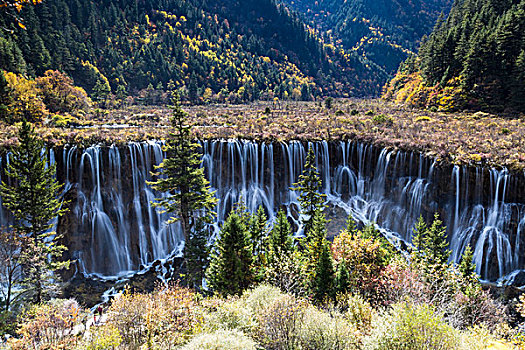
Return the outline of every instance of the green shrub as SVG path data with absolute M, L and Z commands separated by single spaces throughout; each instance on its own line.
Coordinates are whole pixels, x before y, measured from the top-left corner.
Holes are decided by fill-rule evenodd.
M 122 338 L 117 328 L 110 324 L 99 326 L 94 326 L 90 328 L 90 335 L 85 338 L 79 349 L 86 350 L 109 350 L 117 348 L 122 342 Z
M 354 109 L 349 113 L 353 116 L 359 115 L 359 111 L 355 109 Z
M 237 330 L 219 330 L 212 333 L 203 333 L 196 336 L 187 344 L 180 350 L 252 350 L 257 350 L 257 345 L 253 340 Z
M 423 349 L 428 350 L 440 350 L 457 349 L 459 346 L 459 335 L 457 331 L 443 321 L 441 315 L 436 314 L 434 310 L 431 306 L 425 305 L 420 306 L 404 302 L 394 305 L 390 311 L 375 320 L 371 334 L 367 340 L 367 348 L 377 350 L 419 350 Z
M 323 312 L 310 305 L 306 310 L 298 331 L 298 341 L 300 345 L 300 349 L 307 350 L 347 350 L 359 348 L 359 339 L 357 335 L 358 331 L 340 314 L 333 314 L 331 315 L 327 312 Z
M 212 312 L 205 315 L 205 328 L 209 331 L 217 331 L 221 329 L 226 329 L 230 330 L 237 329 L 249 333 L 253 332 L 257 326 L 257 322 L 252 310 L 246 307 L 240 299 L 234 298 L 218 306 L 217 309 Z
M 337 110 L 335 113 L 336 116 L 341 116 L 345 114 L 342 110 Z
M 389 124 L 393 123 L 393 121 L 392 117 L 387 116 L 383 114 L 378 114 L 380 115 L 374 115 L 372 119 L 375 124 Z
M 213 312 L 206 314 L 206 328 L 213 331 L 220 329 L 238 329 L 243 331 L 248 334 L 255 331 L 257 327 L 257 315 L 261 313 L 276 300 L 285 295 L 278 288 L 267 285 L 261 285 L 253 289 L 247 291 L 239 298 L 231 298 L 227 301 L 220 304 Z
M 371 110 L 368 111 L 364 114 L 367 116 L 374 116 L 375 114 L 375 112 Z
M 374 311 L 369 302 L 364 299 L 363 297 L 358 295 L 345 294 L 338 296 L 337 301 L 339 309 L 343 312 L 346 319 L 362 333 L 367 333 L 371 330 L 372 319 Z

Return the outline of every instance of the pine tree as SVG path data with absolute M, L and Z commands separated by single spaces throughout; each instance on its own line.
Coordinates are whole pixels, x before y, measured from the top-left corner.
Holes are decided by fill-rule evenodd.
M 221 230 L 220 235 L 215 244 L 212 254 L 210 265 L 206 272 L 206 277 L 212 291 L 225 295 L 230 294 L 239 295 L 253 283 L 254 279 L 252 248 L 249 239 L 249 234 L 242 217 L 234 210 L 226 220 Z
M 328 297 L 332 297 L 334 289 L 334 275 L 333 262 L 330 250 L 330 246 L 328 241 L 326 239 L 316 242 L 321 244 L 319 257 L 315 265 L 313 278 L 310 286 L 314 299 L 320 302 L 323 301 Z
M 461 276 L 464 283 L 463 291 L 465 292 L 473 290 L 480 287 L 479 278 L 476 272 L 476 266 L 473 260 L 473 254 L 472 250 L 468 244 L 464 251 L 460 262 L 458 266 L 458 270 Z
M 170 135 L 163 148 L 166 153 L 166 158 L 156 169 L 160 171 L 153 174 L 158 177 L 157 181 L 149 183 L 154 190 L 169 194 L 157 199 L 153 206 L 162 208 L 173 216 L 166 222 L 170 224 L 179 220 L 186 243 L 190 248 L 185 260 L 188 272 L 189 283 L 198 283 L 206 262 L 205 253 L 201 256 L 197 250 L 204 249 L 204 240 L 208 240 L 206 228 L 198 227 L 198 223 L 210 224 L 213 219 L 213 210 L 217 201 L 210 189 L 210 185 L 204 174 L 198 150 L 200 146 L 191 139 L 191 126 L 187 125 L 187 114 L 182 110 L 177 96 L 175 96 L 171 123 L 174 130 Z
M 414 227 L 412 235 L 412 240 L 413 250 L 411 255 L 412 261 L 416 264 L 421 264 L 424 255 L 423 248 L 423 240 L 428 228 L 422 216 L 420 216 Z
M 299 177 L 299 181 L 295 183 L 293 189 L 300 192 L 300 195 L 298 199 L 301 205 L 301 213 L 307 217 L 303 221 L 304 234 L 308 241 L 310 238 L 310 233 L 313 223 L 313 218 L 315 215 L 315 211 L 324 210 L 325 206 L 325 201 L 326 195 L 320 193 L 321 186 L 321 182 L 318 171 L 315 164 L 315 154 L 312 147 L 310 147 L 307 154 L 303 172 Z
M 423 245 L 425 257 L 424 257 L 428 264 L 440 266 L 445 266 L 447 263 L 450 256 L 450 250 L 448 250 L 449 243 L 447 241 L 446 228 L 442 224 L 442 222 L 439 218 L 439 214 L 435 213 L 433 224 L 428 228 L 423 240 Z
M 193 288 L 199 289 L 205 276 L 205 272 L 209 262 L 210 249 L 208 245 L 209 231 L 209 225 L 203 220 L 199 220 L 197 219 L 194 227 L 190 233 L 189 238 L 185 246 L 184 253 L 186 265 L 186 281 L 188 285 Z
M 312 222 L 311 237 L 307 245 L 304 258 L 305 262 L 305 280 L 306 286 L 316 301 L 321 301 L 332 293 L 334 285 L 334 275 L 332 258 L 329 243 L 326 238 L 326 218 L 323 212 L 317 210 L 314 214 Z
M 422 248 L 423 240 L 423 235 L 424 237 L 426 230 L 427 232 L 427 226 L 422 216 L 420 216 L 414 227 L 412 237 L 413 237 L 412 242 L 413 245 L 416 250 L 420 250 Z
M 4 182 L 0 185 L 0 193 L 2 197 L 4 206 L 10 211 L 16 221 L 12 227 L 30 237 L 29 243 L 23 247 L 21 259 L 27 284 L 35 302 L 40 303 L 46 296 L 48 283 L 57 276 L 50 277 L 52 273 L 69 265 L 68 261 L 58 261 L 66 248 L 58 243 L 61 236 L 54 232 L 50 232 L 54 219 L 64 214 L 66 210 L 62 208 L 63 203 L 59 196 L 61 186 L 56 179 L 56 168 L 54 164 L 48 164 L 48 160 L 43 141 L 38 139 L 31 125 L 24 120 L 18 132 L 19 145 L 13 148 L 6 170 L 6 174 L 10 181 L 8 183 Z
M 293 238 L 291 232 L 290 224 L 288 221 L 286 213 L 281 209 L 278 213 L 276 222 L 269 235 L 268 240 L 268 260 L 273 260 L 277 256 L 287 256 L 292 254 L 294 250 Z
M 262 281 L 263 275 L 263 266 L 265 265 L 267 257 L 267 252 L 265 251 L 266 245 L 267 235 L 268 237 L 267 218 L 265 212 L 262 206 L 258 208 L 257 213 L 251 216 L 250 221 L 249 233 L 252 246 L 252 252 L 254 259 L 254 263 L 256 271 L 257 279 Z
M 171 125 L 174 130 L 167 140 L 163 149 L 166 153 L 166 158 L 157 168 L 158 172 L 153 174 L 159 178 L 150 184 L 155 190 L 169 194 L 168 196 L 157 198 L 153 206 L 162 208 L 173 215 L 167 223 L 173 223 L 179 220 L 186 240 L 189 238 L 189 234 L 195 225 L 198 218 L 209 222 L 213 217 L 213 210 L 217 201 L 210 189 L 210 185 L 204 174 L 204 170 L 201 166 L 201 162 L 199 150 L 200 146 L 191 139 L 191 127 L 187 123 L 187 113 L 182 110 L 177 96 L 176 95 L 172 109 Z
M 335 285 L 335 289 L 337 293 L 345 293 L 347 292 L 349 287 L 350 287 L 350 276 L 345 259 L 343 258 L 339 263 L 337 267 L 335 279 L 334 283 Z
M 345 230 L 352 236 L 356 234 L 358 230 L 356 223 L 352 216 L 353 215 L 349 215 L 347 219 L 346 224 Z

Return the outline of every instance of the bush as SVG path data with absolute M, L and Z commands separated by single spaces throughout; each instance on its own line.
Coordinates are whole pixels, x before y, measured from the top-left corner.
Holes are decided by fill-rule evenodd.
M 443 321 L 441 315 L 436 314 L 434 310 L 431 306 L 425 305 L 420 306 L 404 302 L 394 305 L 392 309 L 374 322 L 372 332 L 367 341 L 368 348 L 378 350 L 419 350 L 424 349 L 428 350 L 437 349 L 441 350 L 456 349 L 459 347 L 459 335 L 457 331 Z
M 177 286 L 172 286 L 159 289 L 149 295 L 126 293 L 114 300 L 108 312 L 108 323 L 114 325 L 118 330 L 122 338 L 123 344 L 128 348 L 138 348 L 144 344 L 153 345 L 163 348 L 169 348 L 183 343 L 200 330 L 203 321 L 202 310 L 193 291 Z
M 323 312 L 310 305 L 305 312 L 298 333 L 298 341 L 300 345 L 300 349 L 307 350 L 342 350 L 359 349 L 359 340 L 356 328 L 351 325 L 341 314 L 335 314 L 331 315 L 327 312 Z
M 229 299 L 225 302 L 219 300 L 217 305 L 214 310 L 206 315 L 206 327 L 208 330 L 215 331 L 219 329 L 238 329 L 243 331 L 248 334 L 255 332 L 258 325 L 257 320 L 257 315 L 261 313 L 276 300 L 284 295 L 278 288 L 267 285 L 261 285 L 253 289 L 247 291 L 239 298 L 234 297 Z
M 119 331 L 115 326 L 110 324 L 99 326 L 92 326 L 90 329 L 90 334 L 87 335 L 79 348 L 83 350 L 109 350 L 117 348 L 122 342 L 122 338 Z
M 258 336 L 262 343 L 268 346 L 272 349 L 293 349 L 297 347 L 299 339 L 298 332 L 303 321 L 307 305 L 306 303 L 291 296 L 287 295 L 282 295 L 271 303 L 270 305 L 258 315 Z
M 382 272 L 386 267 L 390 258 L 390 252 L 385 248 L 380 240 L 371 237 L 367 238 L 362 237 L 360 233 L 354 234 L 343 230 L 334 240 L 332 247 L 333 257 L 338 264 L 346 264 L 346 269 L 349 273 L 348 278 L 349 291 L 363 296 L 374 305 L 382 304 L 382 298 L 378 291 L 380 279 Z
M 187 344 L 180 349 L 182 350 L 254 350 L 258 349 L 256 344 L 253 340 L 237 330 L 219 330 L 212 333 L 203 333 L 196 336 Z
M 243 301 L 236 297 L 224 302 L 219 301 L 219 305 L 211 312 L 205 315 L 205 328 L 209 331 L 216 331 L 222 329 L 232 330 L 237 329 L 247 333 L 251 333 L 257 328 L 257 322 L 253 312 L 243 304 Z
M 346 294 L 337 296 L 337 303 L 338 307 L 344 314 L 345 318 L 363 334 L 368 334 L 371 328 L 374 311 L 370 304 L 362 297 L 358 295 L 354 296 L 350 294 Z
M 65 300 L 61 299 L 54 299 L 49 302 L 44 304 L 32 306 L 21 315 L 18 332 L 21 337 L 19 340 L 13 340 L 12 345 L 14 349 L 59 349 L 72 344 L 76 343 L 76 338 L 73 333 L 74 326 L 81 321 L 83 312 L 76 301 L 72 299 Z
M 389 125 L 393 123 L 393 118 L 388 116 L 385 116 L 384 114 L 380 114 L 372 117 L 372 121 L 376 124 L 389 124 Z

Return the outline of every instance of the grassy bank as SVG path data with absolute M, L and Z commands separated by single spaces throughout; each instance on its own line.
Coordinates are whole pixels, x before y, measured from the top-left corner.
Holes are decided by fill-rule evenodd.
M 214 105 L 192 106 L 186 108 L 195 126 L 195 132 L 199 138 L 243 138 L 267 141 L 308 140 L 358 140 L 385 147 L 418 151 L 430 156 L 457 164 L 478 164 L 520 170 L 525 169 L 525 118 L 521 116 L 499 116 L 482 113 L 443 113 L 412 109 L 379 100 L 353 100 L 346 99 L 333 101 L 329 107 L 325 102 L 261 102 L 248 105 Z M 75 118 L 53 122 L 63 127 L 49 125 L 40 128 L 39 132 L 50 145 L 77 144 L 84 145 L 122 143 L 152 139 L 161 139 L 167 136 L 169 109 L 162 107 L 132 107 L 115 111 L 95 110 L 80 119 Z M 0 129 L 0 144 L 4 146 L 15 143 L 16 127 L 2 125 Z M 114 123 L 121 127 L 113 128 Z

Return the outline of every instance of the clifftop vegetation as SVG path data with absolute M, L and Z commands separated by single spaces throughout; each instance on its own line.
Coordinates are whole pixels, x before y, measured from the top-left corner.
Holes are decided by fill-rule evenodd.
M 247 105 L 207 105 L 186 107 L 197 138 L 242 138 L 266 141 L 313 140 L 358 140 L 386 147 L 417 151 L 442 160 L 459 164 L 480 164 L 499 167 L 505 166 L 513 170 L 525 169 L 525 120 L 517 115 L 503 117 L 486 113 L 445 113 L 413 109 L 378 100 L 359 100 L 341 99 L 332 101 L 329 109 L 324 102 L 260 102 Z M 169 123 L 169 110 L 162 107 L 135 106 L 111 111 L 94 109 L 84 117 L 81 113 L 78 118 L 55 116 L 49 125 L 41 128 L 39 132 L 49 144 L 58 146 L 68 143 L 88 146 L 98 142 L 107 144 L 165 138 L 169 130 L 165 128 Z M 4 124 L 0 131 L 0 144 L 6 146 L 16 142 L 16 127 Z M 61 123 L 58 127 L 52 123 Z

